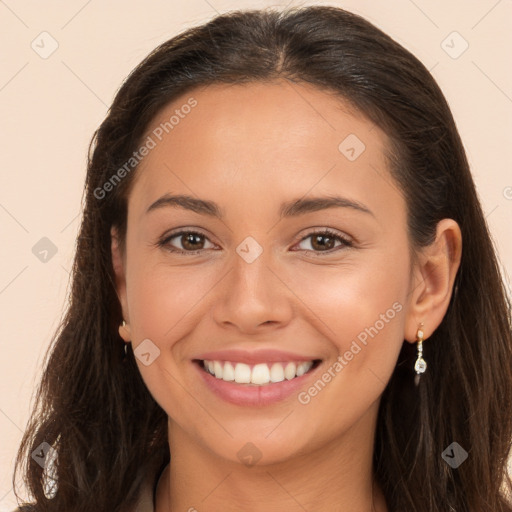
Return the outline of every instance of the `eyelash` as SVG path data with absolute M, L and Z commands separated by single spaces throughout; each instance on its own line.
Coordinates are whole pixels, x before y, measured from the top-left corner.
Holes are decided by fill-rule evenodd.
M 317 251 L 305 249 L 304 250 L 316 256 L 321 256 L 324 254 L 331 254 L 340 250 L 340 247 L 345 246 L 345 248 L 353 247 L 353 242 L 347 238 L 328 228 L 325 228 L 320 231 L 314 231 L 305 236 L 297 242 L 299 244 L 305 240 L 315 235 L 324 235 L 341 241 L 342 245 L 325 251 Z M 173 253 L 191 255 L 195 255 L 207 249 L 199 249 L 194 251 L 190 251 L 178 249 L 169 245 L 169 242 L 173 239 L 177 237 L 189 234 L 197 235 L 206 239 L 208 239 L 204 234 L 198 231 L 190 230 L 183 230 L 165 236 L 157 242 L 157 246 L 164 248 Z

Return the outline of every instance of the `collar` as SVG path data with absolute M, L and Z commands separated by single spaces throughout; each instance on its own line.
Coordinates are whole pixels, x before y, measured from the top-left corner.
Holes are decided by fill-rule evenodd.
M 157 473 L 156 484 L 155 481 L 155 475 L 153 474 L 148 477 L 145 482 L 141 490 L 138 501 L 135 507 L 134 512 L 155 512 L 155 501 L 156 491 L 161 478 L 167 466 L 165 466 L 162 470 L 159 475 Z

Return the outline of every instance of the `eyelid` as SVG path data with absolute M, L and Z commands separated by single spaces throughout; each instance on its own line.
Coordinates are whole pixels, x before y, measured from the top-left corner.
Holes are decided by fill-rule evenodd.
M 315 227 L 309 228 L 311 229 L 298 240 L 301 241 L 310 236 L 314 234 L 328 234 L 341 239 L 347 242 L 353 243 L 354 241 L 350 236 L 336 230 L 332 228 L 320 226 Z

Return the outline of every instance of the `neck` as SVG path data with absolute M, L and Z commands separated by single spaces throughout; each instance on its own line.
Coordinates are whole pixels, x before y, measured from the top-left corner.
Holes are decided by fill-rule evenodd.
M 175 424 L 169 423 L 171 462 L 162 475 L 157 491 L 155 512 L 189 511 L 194 512 L 233 512 L 241 510 L 249 512 L 280 512 L 284 510 L 292 512 L 323 512 L 332 510 L 358 512 L 388 512 L 380 488 L 373 478 L 372 466 L 376 408 L 369 417 L 363 418 L 341 437 L 337 437 L 317 450 L 295 456 L 291 459 L 274 464 L 247 466 L 238 462 L 222 458 L 203 447 Z

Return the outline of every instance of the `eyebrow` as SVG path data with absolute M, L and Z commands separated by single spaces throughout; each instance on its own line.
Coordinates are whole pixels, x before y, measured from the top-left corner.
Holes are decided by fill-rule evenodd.
M 325 197 L 302 198 L 283 203 L 278 211 L 281 218 L 288 218 L 330 208 L 348 208 L 371 215 L 375 217 L 372 211 L 360 202 L 338 196 L 323 196 Z M 186 209 L 196 213 L 222 219 L 224 216 L 223 210 L 213 201 L 200 199 L 187 195 L 176 195 L 166 194 L 151 204 L 146 211 L 146 213 L 165 207 L 176 207 Z

